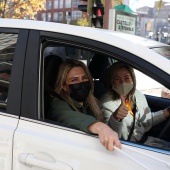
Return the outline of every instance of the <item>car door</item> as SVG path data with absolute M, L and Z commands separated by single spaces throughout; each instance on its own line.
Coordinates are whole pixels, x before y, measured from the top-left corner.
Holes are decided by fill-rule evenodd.
M 22 32 L 17 29 L 0 28 L 0 170 L 12 170 L 12 163 L 13 143 L 13 139 L 14 133 L 17 127 L 20 113 L 21 96 L 22 82 L 23 68 L 25 53 L 27 33 Z M 22 39 L 19 38 L 22 34 Z
M 74 169 L 78 170 L 97 169 L 99 170 L 108 169 L 156 169 L 161 168 L 168 169 L 169 163 L 169 159 L 168 152 L 164 151 L 154 152 L 152 148 L 140 146 L 122 141 L 123 145 L 123 149 L 121 150 L 115 148 L 115 152 L 110 152 L 105 149 L 100 142 L 97 136 L 85 133 L 65 126 L 57 122 L 54 122 L 45 118 L 44 105 L 47 103 L 44 103 L 44 57 L 51 54 L 60 55 L 61 58 L 68 55 L 67 53 L 63 53 L 61 49 L 67 45 L 70 56 L 74 59 L 77 55 L 82 62 L 88 62 L 92 53 L 98 51 L 105 51 L 111 47 L 105 46 L 101 43 L 94 42 L 94 41 L 72 36 L 35 30 L 30 30 L 29 35 L 25 61 L 22 97 L 21 116 L 14 137 L 13 162 L 13 170 L 28 170 L 32 169 L 37 170 L 52 170 L 64 169 L 69 170 Z M 84 59 L 83 51 L 80 55 L 80 48 L 87 47 L 86 49 L 91 49 L 87 55 L 86 61 Z M 49 47 L 49 51 L 45 51 L 46 47 Z M 51 49 L 51 47 L 56 47 L 58 48 Z

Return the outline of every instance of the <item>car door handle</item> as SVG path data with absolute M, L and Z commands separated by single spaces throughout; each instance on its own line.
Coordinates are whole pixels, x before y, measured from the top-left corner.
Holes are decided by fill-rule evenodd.
M 35 167 L 51 170 L 72 170 L 72 168 L 68 165 L 62 162 L 58 161 L 57 161 L 50 159 L 46 158 L 50 155 L 43 153 L 41 153 L 38 155 L 43 154 L 45 155 L 41 156 L 43 155 L 39 156 L 41 157 L 40 159 L 36 158 L 36 156 L 32 154 L 27 153 L 23 153 L 18 156 L 18 158 L 19 162 L 25 165 L 26 166 L 31 167 Z M 42 158 L 44 159 L 41 159 Z

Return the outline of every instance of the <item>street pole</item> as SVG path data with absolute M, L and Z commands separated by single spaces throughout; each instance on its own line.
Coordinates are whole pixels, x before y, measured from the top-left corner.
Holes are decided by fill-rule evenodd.
M 158 41 L 160 42 L 162 37 L 161 30 L 161 26 L 159 29 Z
M 94 4 L 94 0 L 88 0 L 87 9 L 87 14 L 89 15 L 89 19 L 88 24 L 89 22 L 89 27 L 92 27 L 92 17 L 93 13 L 92 8 Z
M 92 15 L 89 15 L 89 19 L 88 24 L 89 22 L 89 27 L 92 27 Z

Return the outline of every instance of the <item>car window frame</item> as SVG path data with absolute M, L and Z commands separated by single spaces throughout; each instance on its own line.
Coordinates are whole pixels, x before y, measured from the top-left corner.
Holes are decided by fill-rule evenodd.
M 155 66 L 141 58 L 137 57 L 133 54 L 113 46 L 100 42 L 99 42 L 85 38 L 68 35 L 59 33 L 42 31 L 34 30 L 30 30 L 29 35 L 26 56 L 26 62 L 24 70 L 24 79 L 23 83 L 25 88 L 27 86 L 28 91 L 25 89 L 23 89 L 23 97 L 22 112 L 22 116 L 25 117 L 37 120 L 39 115 L 42 110 L 41 108 L 43 104 L 40 98 L 42 89 L 41 90 L 37 87 L 41 87 L 41 74 L 43 74 L 39 72 L 43 70 L 41 64 L 43 65 L 42 61 L 41 46 L 41 41 L 46 38 L 49 40 L 55 41 L 57 43 L 68 45 L 72 45 L 78 48 L 83 48 L 87 50 L 93 50 L 94 52 L 98 52 L 108 56 L 108 57 L 113 58 L 119 60 L 123 61 L 127 63 L 134 68 L 140 71 L 149 76 L 155 80 L 159 82 L 166 87 L 170 85 L 169 75 Z M 35 92 L 33 96 L 29 98 L 30 90 Z M 30 76 L 34 74 L 34 79 Z M 163 79 L 158 76 L 161 75 Z M 145 65 L 145 69 L 143 66 L 141 65 Z M 28 103 L 27 101 L 33 101 Z M 32 70 L 29 68 L 32 67 Z M 30 70 L 31 74 L 29 75 Z M 32 87 L 29 85 L 33 85 Z M 35 94 L 38 92 L 39 94 Z M 39 66 L 39 68 L 36 67 Z
M 39 31 L 37 30 L 29 30 L 29 33 L 27 41 L 27 48 L 25 52 L 26 53 L 24 70 L 23 83 L 22 98 L 21 113 L 21 117 L 29 118 L 37 120 L 38 110 L 39 105 L 38 101 L 37 90 L 38 92 L 39 73 L 39 58 L 40 60 L 39 53 L 39 45 L 40 47 L 39 40 L 40 36 L 39 35 Z
M 114 59 L 116 59 L 127 62 L 131 66 L 148 75 L 154 79 L 161 82 L 166 86 L 170 81 L 166 80 L 169 76 L 168 74 L 158 68 L 157 68 L 150 63 L 142 59 L 137 57 L 133 54 L 113 46 L 85 38 L 53 32 L 40 31 L 36 30 L 30 30 L 29 35 L 28 42 L 28 46 L 27 50 L 34 48 L 35 46 L 40 48 L 34 49 L 31 54 L 30 51 L 27 51 L 26 60 L 24 71 L 24 79 L 23 83 L 24 85 L 23 92 L 22 115 L 22 119 L 26 119 L 33 122 L 39 123 L 46 126 L 50 126 L 65 129 L 71 131 L 77 132 L 76 130 L 67 128 L 67 127 L 58 126 L 49 121 L 50 122 L 45 122 L 44 120 L 38 119 L 41 112 L 42 112 L 43 102 L 42 96 L 43 90 L 42 84 L 43 78 L 42 79 L 43 66 L 41 50 L 42 46 L 41 43 L 45 37 L 46 38 L 50 39 L 61 44 L 71 45 L 88 50 L 93 50 L 94 52 L 98 52 L 106 55 L 112 58 L 114 53 Z M 144 149 L 155 151 L 166 154 L 170 154 L 169 151 L 158 149 L 151 147 L 138 144 L 126 141 L 121 141 L 126 144 L 141 148 L 146 148 Z M 29 75 L 30 70 L 30 66 L 32 66 L 31 73 L 35 75 L 33 80 L 30 73 Z M 30 88 L 32 95 L 30 97 L 30 91 L 26 90 Z M 162 73 L 163 75 L 163 79 L 159 78 Z M 142 65 L 146 66 L 145 70 Z M 32 86 L 28 83 L 31 82 Z M 32 102 L 26 102 L 30 100 Z M 78 132 L 79 133 L 85 133 L 83 132 Z

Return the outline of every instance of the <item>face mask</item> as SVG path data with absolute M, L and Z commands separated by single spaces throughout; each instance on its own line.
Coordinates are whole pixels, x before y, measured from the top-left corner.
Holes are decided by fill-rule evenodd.
M 118 93 L 119 94 L 123 96 L 126 96 L 133 88 L 133 83 L 123 83 L 118 85 L 114 85 L 113 84 L 112 89 Z
M 90 81 L 86 81 L 86 82 L 79 83 L 68 85 L 69 87 L 70 93 L 70 97 L 79 102 L 84 102 L 87 98 L 89 94 L 91 87 Z

